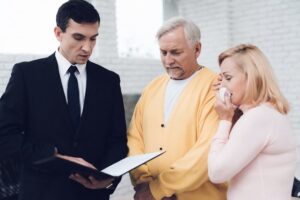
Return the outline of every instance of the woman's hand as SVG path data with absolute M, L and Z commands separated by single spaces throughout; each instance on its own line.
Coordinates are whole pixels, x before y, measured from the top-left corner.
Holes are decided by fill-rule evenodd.
M 232 122 L 232 121 L 236 107 L 231 102 L 230 95 L 231 97 L 230 93 L 226 92 L 224 97 L 224 101 L 222 101 L 218 93 L 216 94 L 216 98 L 215 109 L 219 116 L 220 120 L 226 120 Z

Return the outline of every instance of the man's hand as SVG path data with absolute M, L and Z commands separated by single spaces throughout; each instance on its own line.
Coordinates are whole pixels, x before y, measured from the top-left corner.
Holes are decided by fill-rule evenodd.
M 75 174 L 71 174 L 69 178 L 81 184 L 85 187 L 91 189 L 97 189 L 110 188 L 108 187 L 112 185 L 113 178 L 102 180 L 98 180 L 92 176 L 90 176 L 87 178 L 84 177 L 77 173 Z
M 150 190 L 149 183 L 141 183 L 134 187 L 135 192 L 134 199 L 135 200 L 155 200 L 155 199 L 152 194 Z
M 176 196 L 174 195 L 170 196 L 172 197 L 165 197 L 161 199 L 163 200 L 177 200 Z
M 57 153 L 56 152 L 55 156 L 63 159 L 68 160 L 72 162 L 74 162 L 81 165 L 94 169 L 96 169 L 96 167 L 90 163 L 83 159 L 79 157 L 68 156 Z
M 155 199 L 152 194 L 150 190 L 149 183 L 142 183 L 140 184 L 139 184 L 135 187 L 134 188 L 135 191 L 134 200 L 155 200 Z M 177 199 L 175 195 L 170 196 L 172 197 L 165 197 L 161 200 L 175 200 Z

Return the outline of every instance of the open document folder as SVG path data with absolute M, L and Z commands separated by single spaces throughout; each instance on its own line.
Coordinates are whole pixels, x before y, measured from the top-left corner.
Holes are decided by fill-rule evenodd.
M 155 158 L 166 152 L 164 151 L 159 151 L 157 152 L 149 153 L 127 157 L 115 163 L 100 171 L 92 167 L 87 165 L 80 160 L 80 158 L 76 159 L 70 159 L 63 156 L 54 156 L 36 161 L 34 164 L 41 169 L 49 170 L 54 171 L 57 173 L 64 174 L 68 176 L 73 173 L 78 173 L 86 177 L 93 176 L 98 179 L 103 179 L 117 177 L 121 176 L 126 173 Z

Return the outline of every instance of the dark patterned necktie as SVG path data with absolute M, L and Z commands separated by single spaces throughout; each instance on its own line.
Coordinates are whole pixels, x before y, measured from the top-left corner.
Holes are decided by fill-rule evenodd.
M 79 92 L 78 83 L 77 79 L 75 75 L 75 72 L 79 72 L 78 71 L 77 67 L 72 65 L 68 70 L 69 74 L 70 72 L 70 77 L 69 77 L 67 93 L 68 103 L 68 107 L 72 122 L 75 132 L 78 129 L 80 120 L 80 109 Z

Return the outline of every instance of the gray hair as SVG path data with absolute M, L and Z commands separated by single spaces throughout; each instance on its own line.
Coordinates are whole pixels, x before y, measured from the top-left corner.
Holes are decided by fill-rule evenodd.
M 165 34 L 178 28 L 179 27 L 183 27 L 185 34 L 185 36 L 188 41 L 190 45 L 192 45 L 198 42 L 200 42 L 201 35 L 200 30 L 197 25 L 193 22 L 185 19 L 182 17 L 173 17 L 165 22 L 158 31 L 156 35 L 157 40 L 158 40 Z

